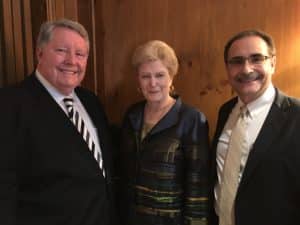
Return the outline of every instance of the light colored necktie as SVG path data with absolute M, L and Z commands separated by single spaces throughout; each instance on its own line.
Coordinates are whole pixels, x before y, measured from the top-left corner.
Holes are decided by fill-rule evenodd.
M 74 109 L 73 100 L 73 98 L 64 98 L 63 100 L 65 105 L 67 109 L 68 115 L 70 119 L 73 123 L 74 125 L 77 129 L 79 133 L 80 133 L 87 144 L 89 149 L 93 155 L 95 159 L 98 163 L 104 177 L 105 177 L 105 173 L 103 165 L 103 161 L 101 151 L 97 151 L 95 144 L 95 143 L 92 138 L 92 137 L 79 113 L 79 112 Z
M 219 204 L 219 225 L 235 225 L 234 216 L 234 203 L 239 182 L 239 177 L 241 161 L 242 152 L 247 148 L 246 137 L 246 123 L 247 107 L 241 107 L 240 112 L 230 138 L 227 154 L 223 171 Z

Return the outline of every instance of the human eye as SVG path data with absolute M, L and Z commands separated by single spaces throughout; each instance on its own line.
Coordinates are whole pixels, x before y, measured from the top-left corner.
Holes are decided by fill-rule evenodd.
M 255 64 L 259 64 L 263 63 L 266 58 L 266 56 L 259 54 L 253 54 L 255 55 L 251 55 L 250 58 L 249 56 L 251 63 Z
M 146 73 L 142 73 L 141 75 L 140 73 L 140 77 L 143 79 L 149 79 L 150 78 L 150 74 Z
M 228 60 L 228 64 L 233 65 L 240 65 L 244 64 L 245 58 L 241 56 L 237 56 L 235 57 L 234 57 Z
M 76 52 L 76 56 L 79 58 L 84 59 L 86 58 L 87 54 L 82 52 Z
M 165 76 L 165 73 L 161 72 L 159 73 L 157 73 L 156 76 L 157 78 L 161 78 Z
M 59 47 L 55 49 L 55 52 L 60 53 L 67 53 L 67 49 L 65 48 L 61 48 Z

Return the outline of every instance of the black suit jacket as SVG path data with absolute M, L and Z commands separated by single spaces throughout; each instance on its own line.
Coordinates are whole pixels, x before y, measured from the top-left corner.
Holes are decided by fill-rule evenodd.
M 300 101 L 287 96 L 276 89 L 276 96 L 271 108 L 249 155 L 243 175 L 237 193 L 235 204 L 235 213 L 236 225 L 300 225 Z M 230 113 L 237 101 L 237 97 L 221 106 L 215 136 L 213 142 L 213 151 L 215 157 L 216 155 L 216 149 L 219 137 L 222 131 Z M 214 175 L 213 173 L 214 184 L 216 181 L 216 163 L 214 158 Z
M 0 162 L 0 225 L 21 225 L 25 224 L 36 225 L 108 225 L 112 209 L 111 176 L 111 146 L 106 117 L 102 108 L 96 96 L 83 88 L 76 88 L 76 92 L 97 129 L 99 137 L 106 174 L 105 179 L 102 175 L 98 165 L 94 159 L 83 139 L 67 116 L 33 74 L 17 87 L 0 91 L 1 113 Z

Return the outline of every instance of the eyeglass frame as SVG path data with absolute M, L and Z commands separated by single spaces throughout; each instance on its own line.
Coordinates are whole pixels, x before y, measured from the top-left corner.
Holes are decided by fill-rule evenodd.
M 251 54 L 251 55 L 247 57 L 239 56 L 232 57 L 231 59 L 226 60 L 226 64 L 230 65 L 231 66 L 240 66 L 245 65 L 245 64 L 247 60 L 249 64 L 254 65 L 261 65 L 268 59 L 270 59 L 274 57 L 274 55 L 268 56 L 257 53 L 255 54 Z M 255 61 L 255 57 L 263 57 L 261 58 L 256 63 Z M 231 60 L 236 59 L 236 62 L 235 62 Z M 239 60 L 241 61 L 238 61 Z

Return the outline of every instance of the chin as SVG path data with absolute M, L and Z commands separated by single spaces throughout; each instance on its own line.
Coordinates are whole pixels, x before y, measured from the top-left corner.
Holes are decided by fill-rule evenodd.
M 151 103 L 154 103 L 162 101 L 161 100 L 161 98 L 147 98 L 146 100 Z
M 146 95 L 146 99 L 148 99 L 150 101 L 156 101 L 160 99 L 161 99 L 161 97 L 154 95 Z

